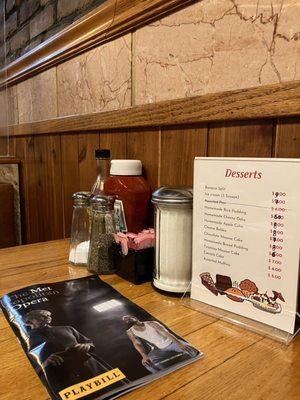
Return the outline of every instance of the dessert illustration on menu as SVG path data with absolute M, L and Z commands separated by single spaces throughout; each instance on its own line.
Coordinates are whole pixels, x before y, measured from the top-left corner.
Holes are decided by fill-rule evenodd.
M 285 302 L 284 298 L 281 293 L 274 290 L 272 290 L 274 296 L 269 296 L 267 290 L 263 293 L 258 291 L 259 290 L 255 283 L 249 279 L 244 279 L 239 283 L 236 281 L 232 282 L 232 279 L 228 276 L 216 274 L 216 283 L 212 278 L 210 272 L 205 272 L 200 274 L 201 283 L 216 296 L 221 295 L 225 295 L 229 300 L 242 303 L 243 302 L 251 304 L 256 308 L 263 311 L 275 314 L 281 313 L 282 309 L 281 302 Z

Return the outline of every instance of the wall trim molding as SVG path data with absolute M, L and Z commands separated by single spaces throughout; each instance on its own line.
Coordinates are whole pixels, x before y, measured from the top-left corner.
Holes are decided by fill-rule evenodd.
M 300 80 L 247 89 L 210 94 L 194 97 L 137 106 L 121 110 L 55 118 L 48 120 L 9 126 L 8 130 L 9 136 L 20 136 L 44 134 L 56 134 L 68 132 L 97 131 L 112 129 L 116 129 L 190 124 L 202 122 L 210 122 L 284 117 L 300 115 Z
M 6 86 L 11 86 L 86 51 L 94 47 L 111 40 L 151 21 L 160 18 L 166 14 L 190 4 L 195 3 L 197 0 L 108 0 L 103 4 L 96 8 L 80 19 L 14 61 L 4 68 L 0 70 L 0 89 Z

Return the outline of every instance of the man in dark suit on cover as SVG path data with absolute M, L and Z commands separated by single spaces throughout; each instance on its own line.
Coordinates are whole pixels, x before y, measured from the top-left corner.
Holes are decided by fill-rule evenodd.
M 24 323 L 29 327 L 29 354 L 34 363 L 38 365 L 45 376 L 48 383 L 58 391 L 74 384 L 91 378 L 107 371 L 107 369 L 96 357 L 93 353 L 94 346 L 91 340 L 83 335 L 74 328 L 70 326 L 51 326 L 52 319 L 51 312 L 44 310 L 34 310 L 27 313 L 23 318 Z

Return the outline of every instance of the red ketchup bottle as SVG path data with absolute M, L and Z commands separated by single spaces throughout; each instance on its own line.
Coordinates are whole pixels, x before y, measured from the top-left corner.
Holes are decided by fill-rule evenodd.
M 140 160 L 111 160 L 110 176 L 106 180 L 104 184 L 104 194 L 116 196 L 115 209 L 117 231 L 124 232 L 130 232 L 137 233 L 143 230 L 147 224 L 147 210 L 150 203 L 151 189 L 148 183 L 142 176 L 142 164 Z

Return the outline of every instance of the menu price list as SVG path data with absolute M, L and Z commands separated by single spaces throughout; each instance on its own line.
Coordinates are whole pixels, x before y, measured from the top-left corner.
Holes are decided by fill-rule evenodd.
M 281 279 L 283 275 L 281 275 L 283 266 L 284 258 L 284 234 L 285 226 L 284 222 L 285 218 L 287 199 L 286 192 L 272 191 L 272 199 L 270 219 L 271 228 L 270 231 L 270 242 L 268 254 L 268 262 L 269 260 L 268 269 L 268 277 L 274 279 Z

